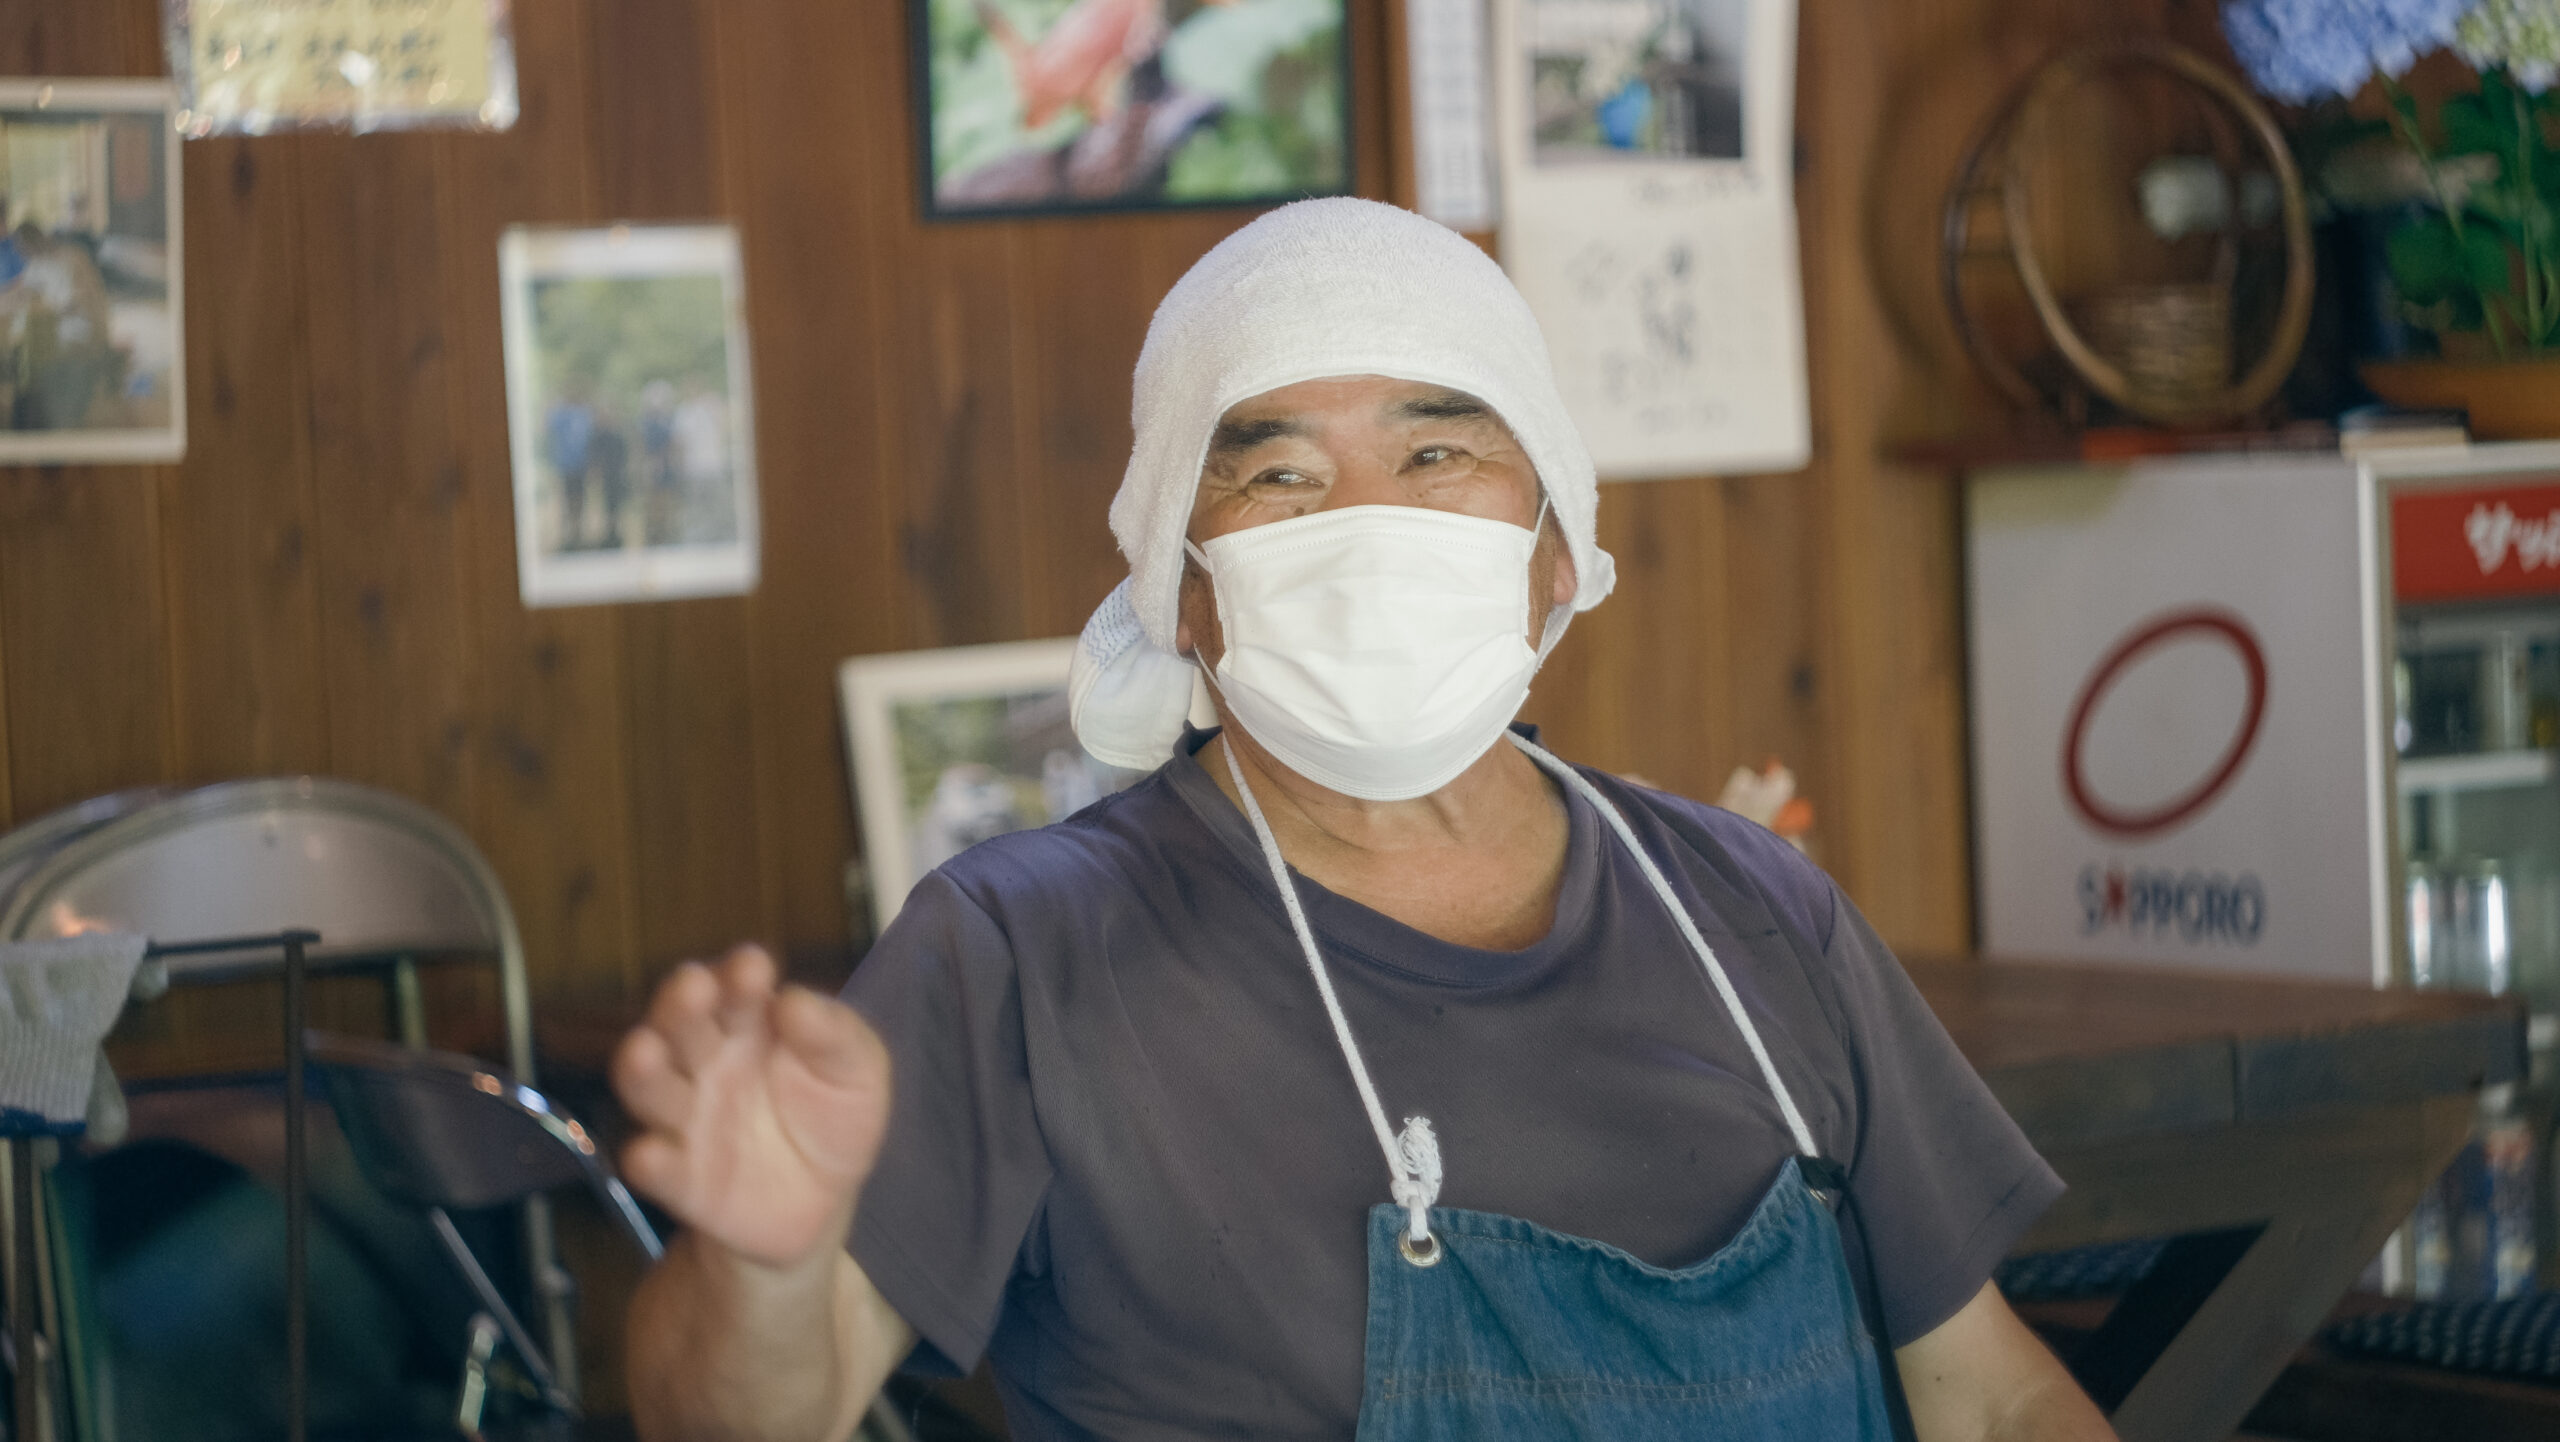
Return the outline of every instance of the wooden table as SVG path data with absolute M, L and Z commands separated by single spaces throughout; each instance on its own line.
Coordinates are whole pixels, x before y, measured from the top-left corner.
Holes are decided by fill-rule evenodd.
M 1914 981 L 1964 1053 L 2071 1189 L 2020 1243 L 2023 1252 L 2160 1236 L 2178 1239 L 2068 1362 L 2127 1442 L 2222 1442 L 2298 1351 L 2468 1137 L 2479 1086 L 2521 1078 L 2525 1064 L 2524 1011 L 2516 1002 L 2152 968 L 1959 960 L 1911 963 Z

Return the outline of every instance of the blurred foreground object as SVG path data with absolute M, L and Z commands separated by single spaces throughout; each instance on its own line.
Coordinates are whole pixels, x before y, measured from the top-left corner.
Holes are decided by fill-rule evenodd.
M 1730 774 L 1715 804 L 1770 829 L 1802 853 L 1807 849 L 1806 838 L 1815 820 L 1812 802 L 1796 795 L 1796 776 L 1777 757 L 1770 757 L 1758 772 L 1739 766 Z

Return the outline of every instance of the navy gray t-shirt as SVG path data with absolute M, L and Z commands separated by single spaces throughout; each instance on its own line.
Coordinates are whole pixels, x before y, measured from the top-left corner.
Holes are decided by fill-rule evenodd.
M 1062 823 L 977 845 L 919 883 L 845 991 L 886 1040 L 895 1065 L 892 1123 L 850 1240 L 853 1256 L 922 1340 L 915 1366 L 964 1369 L 990 1357 L 1017 1438 L 1348 1438 L 1361 1402 L 1368 1208 L 1388 1200 L 1389 1174 L 1249 825 L 1196 759 L 1196 732 L 1161 771 Z M 1680 1268 L 1729 1241 L 1793 1150 L 1782 1115 L 1702 968 L 1601 816 L 1569 795 L 1570 847 L 1551 935 L 1520 952 L 1444 943 L 1304 880 L 1297 882 L 1348 1018 L 1391 1117 L 1430 1116 L 1446 1166 L 1440 1204 L 1511 1215 Z M 1963 1060 L 1882 943 L 1824 874 L 1765 830 L 1732 814 L 1586 770 L 1662 867 L 1742 996 L 1821 1147 L 1848 1168 L 1889 1334 L 1899 1346 L 1960 1309 L 2061 1186 Z

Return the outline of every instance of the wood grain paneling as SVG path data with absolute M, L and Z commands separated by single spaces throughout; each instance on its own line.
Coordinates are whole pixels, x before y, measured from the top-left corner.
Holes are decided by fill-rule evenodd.
M 528 610 L 518 603 L 510 453 L 503 423 L 506 401 L 497 310 L 497 236 L 509 225 L 574 223 L 596 214 L 590 95 L 594 67 L 586 0 L 557 0 L 514 17 L 519 66 L 544 82 L 524 87 L 520 118 L 505 144 L 465 135 L 443 142 L 438 196 L 461 240 L 444 253 L 444 300 L 456 363 L 451 405 L 469 499 L 475 667 L 471 683 L 478 762 L 467 823 L 507 882 L 529 958 L 537 1006 L 624 992 L 632 986 L 633 895 L 626 758 L 623 612 L 610 606 Z
M 186 290 L 190 451 L 185 463 L 161 473 L 177 775 L 207 778 L 324 770 L 330 763 L 320 644 L 308 361 L 297 150 L 225 137 L 185 147 L 185 247 L 191 257 L 220 257 L 221 284 L 194 284 Z
M 840 877 L 856 846 L 835 714 L 833 668 L 854 653 L 1069 633 L 1122 572 L 1102 516 L 1126 455 L 1129 367 L 1164 288 L 1251 211 L 922 224 L 904 7 L 800 0 L 550 0 L 518 8 L 523 119 L 506 135 L 292 136 L 187 145 L 192 455 L 179 467 L 0 471 L 0 822 L 132 783 L 313 768 L 405 792 L 469 827 L 510 885 L 545 1005 L 630 1003 L 676 957 L 749 935 L 779 944 L 805 976 L 840 974 L 855 932 Z M 1601 524 L 1623 567 L 1619 595 L 1575 626 L 1529 711 L 1569 753 L 1708 795 L 1733 766 L 1784 756 L 1819 806 L 1818 852 L 1897 943 L 1959 948 L 1970 935 L 1955 512 L 1951 483 L 1886 464 L 1887 439 L 1958 430 L 1985 412 L 1929 293 L 1936 186 L 2000 89 L 2062 40 L 2138 23 L 2210 36 L 2209 6 L 2069 0 L 1850 0 L 1802 9 L 1799 186 L 1817 439 L 1806 473 L 1609 487 Z M 746 248 L 764 514 L 763 584 L 751 598 L 529 612 L 518 603 L 494 260 L 505 225 L 727 219 Z M 148 74 L 158 68 L 155 0 L 0 0 L 0 70 Z M 1359 190 L 1405 197 L 1411 161 L 1390 140 L 1390 0 L 1352 0 Z
M 0 643 L 13 673 L 7 692 L 12 804 L 32 816 L 102 791 L 164 780 L 170 772 L 170 687 L 156 489 L 151 471 L 134 466 L 0 471 Z

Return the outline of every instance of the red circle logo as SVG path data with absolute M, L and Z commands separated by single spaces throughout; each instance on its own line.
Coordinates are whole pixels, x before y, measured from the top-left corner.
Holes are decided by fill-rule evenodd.
M 2072 708 L 2061 757 L 2065 794 L 2075 809 L 2094 829 L 2121 837 L 2146 837 L 2174 828 L 2200 812 L 2231 784 L 2249 755 L 2263 719 L 2267 692 L 2267 665 L 2257 638 L 2240 617 L 2218 609 L 2196 609 L 2160 616 L 2141 625 L 2114 646 L 2091 673 Z M 2132 662 L 2159 645 L 2195 633 L 2226 643 L 2241 660 L 2248 678 L 2248 697 L 2244 715 L 2227 748 L 2210 773 L 2192 789 L 2153 809 L 2137 811 L 2117 807 L 2099 798 L 2087 783 L 2081 758 L 2086 730 L 2099 701 Z

